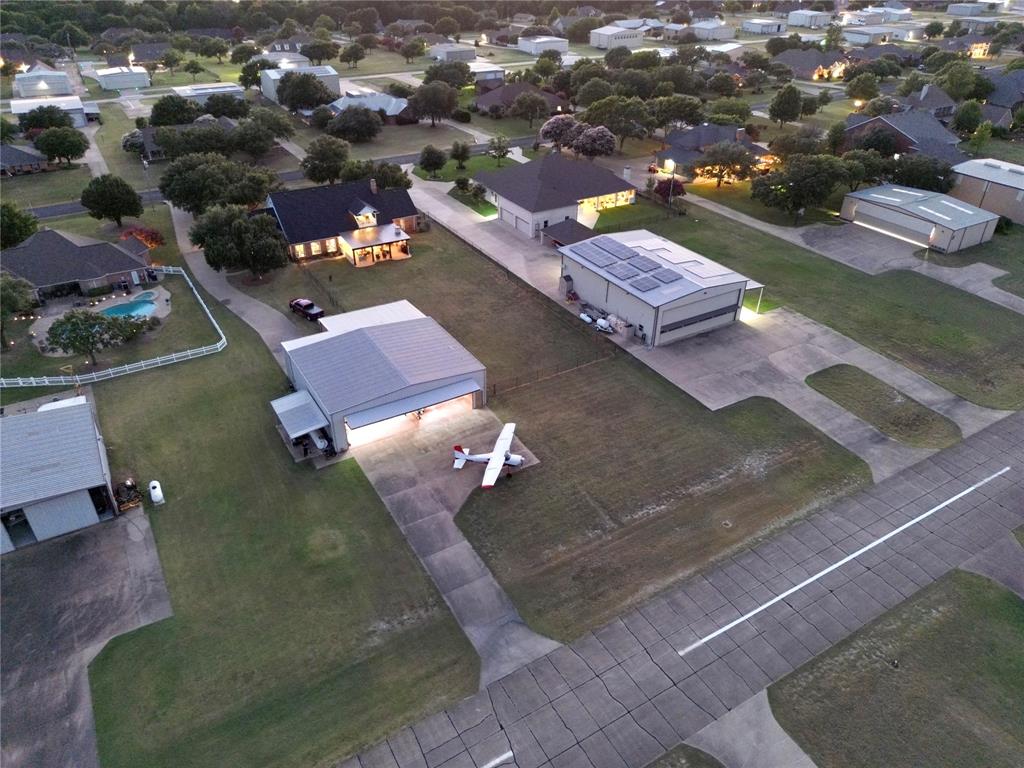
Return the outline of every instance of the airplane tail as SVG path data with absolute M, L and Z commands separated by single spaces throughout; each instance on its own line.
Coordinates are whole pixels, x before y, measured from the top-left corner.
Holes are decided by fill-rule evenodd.
M 453 464 L 453 469 L 461 469 L 466 463 L 468 458 L 467 453 L 460 444 L 453 447 L 453 455 L 455 460 Z

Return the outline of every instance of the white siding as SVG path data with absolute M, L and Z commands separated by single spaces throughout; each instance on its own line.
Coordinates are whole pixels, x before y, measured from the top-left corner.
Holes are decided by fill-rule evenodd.
M 730 324 L 736 320 L 742 304 L 745 282 L 705 289 L 699 294 L 693 295 L 667 305 L 661 309 L 658 319 L 658 332 L 654 342 L 658 347 Z M 730 308 L 732 312 L 715 316 L 702 321 L 681 326 L 672 330 L 662 331 L 666 326 L 702 315 Z
M 38 541 L 51 538 L 98 523 L 99 521 L 94 505 L 87 490 L 82 490 L 24 507 L 25 515 Z
M 489 198 L 499 209 L 499 216 L 502 221 L 529 237 L 540 237 L 539 232 L 545 227 L 569 218 L 576 219 L 578 212 L 578 205 L 538 212 L 531 212 L 491 192 Z

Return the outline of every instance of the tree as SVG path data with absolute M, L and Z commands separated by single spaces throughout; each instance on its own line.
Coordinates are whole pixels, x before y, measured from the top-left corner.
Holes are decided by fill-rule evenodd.
M 926 38 L 931 39 L 941 36 L 944 30 L 944 24 L 940 21 L 936 20 L 928 23 L 923 29 L 923 33 Z
M 906 97 L 922 89 L 930 81 L 917 71 L 912 71 L 903 82 L 898 85 L 896 92 L 899 96 Z
M 445 37 L 452 37 L 459 34 L 461 30 L 458 21 L 450 16 L 445 16 L 438 19 L 434 25 L 434 32 Z
M 755 93 L 759 94 L 763 92 L 763 87 L 768 79 L 767 74 L 763 71 L 756 69 L 748 72 L 744 79 L 744 84 L 748 87 Z
M 615 69 L 621 68 L 626 61 L 632 54 L 631 49 L 625 46 L 618 46 L 608 50 L 604 57 L 604 63 L 609 67 Z
M 989 121 L 984 121 L 974 130 L 968 143 L 969 150 L 973 155 L 978 156 L 981 152 L 985 144 L 991 139 L 993 131 L 993 124 Z
M 589 35 L 592 30 L 604 26 L 601 18 L 586 17 L 573 22 L 566 31 L 566 36 L 571 42 L 584 43 L 589 42 Z
M 424 170 L 428 172 L 431 178 L 436 178 L 437 171 L 441 170 L 445 165 L 447 161 L 447 157 L 444 151 L 428 143 L 421 151 L 419 159 L 419 166 Z
M 405 59 L 406 63 L 411 63 L 414 59 L 424 55 L 425 51 L 425 44 L 421 38 L 415 38 L 410 41 L 402 45 L 399 51 L 400 55 Z
M 66 20 L 61 26 L 53 30 L 49 39 L 54 43 L 61 46 L 68 46 L 73 48 L 87 46 L 91 43 L 90 35 L 80 26 Z
M 498 134 L 491 138 L 488 142 L 487 154 L 495 159 L 497 167 L 501 167 L 501 161 L 510 154 L 511 150 L 507 137 L 502 134 Z
M 278 109 L 266 107 L 253 107 L 249 113 L 249 120 L 258 123 L 265 128 L 276 138 L 288 138 L 294 135 L 295 129 L 288 116 Z
M 870 100 L 860 111 L 865 115 L 873 117 L 890 114 L 900 109 L 900 102 L 891 96 L 881 95 Z
M 927 155 L 914 153 L 901 155 L 898 160 L 892 160 L 889 169 L 889 181 L 894 184 L 938 192 L 947 192 L 953 187 L 953 173 L 950 164 Z
M 35 108 L 19 117 L 19 124 L 22 131 L 41 130 L 52 128 L 73 127 L 73 120 L 69 115 L 58 107 L 53 105 L 48 105 Z
M 198 75 L 203 73 L 205 69 L 201 63 L 196 59 L 188 60 L 183 67 L 183 71 L 191 75 L 193 83 L 195 82 Z
M 803 95 L 801 103 L 801 116 L 807 116 L 815 114 L 819 108 L 819 104 L 817 96 L 813 95 Z
M 596 102 L 613 95 L 613 88 L 610 83 L 602 78 L 592 78 L 585 83 L 578 91 L 576 95 L 576 103 L 581 106 L 586 107 Z
M 539 57 L 533 67 L 533 71 L 544 80 L 546 81 L 559 71 L 559 62 L 551 58 Z
M 780 62 L 773 62 L 769 69 L 769 74 L 775 78 L 777 84 L 782 85 L 791 81 L 794 75 L 792 68 Z
M 337 22 L 331 17 L 325 14 L 320 14 L 315 20 L 313 24 L 313 28 L 320 28 L 330 30 L 335 30 L 337 27 Z
M 712 76 L 707 83 L 708 90 L 721 96 L 731 96 L 735 94 L 737 90 L 736 82 L 730 74 L 723 72 L 719 72 Z
M 550 141 L 554 146 L 555 151 L 560 152 L 562 147 L 566 145 L 571 134 L 577 124 L 577 120 L 572 115 L 562 114 L 550 118 L 542 125 L 539 134 L 540 138 L 545 141 Z
M 362 45 L 356 43 L 352 43 L 345 48 L 338 57 L 340 62 L 349 64 L 350 68 L 357 68 L 359 61 L 365 58 L 366 54 L 365 50 Z
M 220 204 L 236 204 L 253 206 L 264 201 L 271 190 L 278 185 L 276 175 L 268 169 L 230 161 L 219 155 L 210 153 L 184 155 L 170 163 L 159 184 L 160 191 L 171 204 L 195 215 L 201 214 L 209 207 Z
M 232 48 L 229 59 L 232 64 L 244 64 L 258 55 L 263 51 L 254 45 L 243 43 Z
M 662 198 L 665 203 L 672 199 L 687 195 L 683 182 L 674 175 L 672 177 L 659 179 L 655 184 L 653 190 L 655 194 Z
M 865 72 L 858 75 L 848 82 L 846 86 L 846 93 L 849 98 L 865 101 L 875 98 L 879 95 L 879 84 L 877 76 L 869 72 Z
M 302 46 L 300 50 L 301 54 L 309 59 L 313 62 L 319 65 L 325 60 L 329 60 L 339 56 L 340 52 L 340 46 L 332 41 L 316 41 Z
M 857 136 L 854 142 L 855 148 L 862 149 L 874 149 L 880 154 L 885 157 L 890 157 L 900 151 L 899 145 L 891 132 L 881 127 L 876 127 L 868 130 Z
M 258 159 L 266 155 L 275 145 L 275 137 L 272 131 L 258 120 L 247 119 L 241 121 L 237 127 L 228 135 L 230 145 L 233 150 L 247 153 L 253 159 Z
M 842 155 L 841 159 L 846 172 L 846 180 L 851 191 L 855 191 L 861 183 L 875 184 L 880 182 L 885 171 L 885 160 L 876 150 L 850 150 Z
M 830 24 L 826 29 L 823 44 L 824 50 L 829 51 L 837 50 L 841 49 L 843 40 L 843 32 L 842 27 L 837 24 Z
M 575 153 L 591 159 L 598 156 L 609 156 L 615 153 L 616 145 L 616 136 L 607 128 L 601 125 L 586 128 L 575 137 L 572 143 L 572 148 Z
M 799 118 L 802 105 L 802 94 L 797 87 L 789 84 L 778 91 L 769 106 L 769 117 L 781 126 L 788 122 L 794 121 Z
M 326 104 L 332 102 L 336 97 L 321 80 L 311 73 L 300 73 L 291 71 L 284 74 L 278 81 L 277 94 L 278 102 L 291 110 L 312 109 L 322 104 Z
M 937 74 L 934 82 L 948 94 L 954 101 L 960 101 L 972 96 L 976 88 L 976 80 L 980 78 L 976 73 L 973 66 L 969 62 L 960 60 L 950 63 L 943 67 Z
M 465 170 L 465 163 L 471 158 L 471 145 L 465 142 L 454 141 L 449 152 L 450 158 L 456 161 L 458 170 Z
M 246 269 L 256 278 L 260 278 L 269 271 L 283 267 L 289 262 L 287 244 L 272 217 L 264 214 L 250 216 L 246 208 L 240 205 L 219 205 L 212 208 L 197 219 L 189 233 L 191 241 L 203 249 L 206 262 L 216 271 Z
M 64 128 L 48 128 L 37 136 L 33 145 L 50 160 L 65 160 L 69 166 L 72 160 L 82 158 L 89 147 L 89 140 L 83 133 L 73 128 L 62 127 Z
M 380 189 L 407 189 L 411 187 L 412 182 L 408 175 L 400 165 L 383 161 L 364 160 L 347 162 L 342 172 L 341 180 L 347 182 L 375 178 Z
M 795 223 L 806 208 L 819 206 L 828 198 L 838 181 L 842 180 L 845 169 L 840 159 L 830 155 L 794 155 L 779 169 L 753 179 L 751 186 L 751 197 L 770 207 L 778 208 L 792 215 Z
M 457 106 L 458 100 L 458 92 L 448 84 L 440 81 L 421 85 L 410 99 L 414 111 L 419 117 L 430 117 L 432 127 L 436 125 L 436 120 L 448 118 Z
M 703 107 L 699 98 L 691 96 L 673 95 L 653 99 L 650 103 L 650 111 L 652 118 L 652 127 L 667 130 L 669 126 L 679 123 L 694 125 L 700 123 L 703 118 Z
M 431 65 L 425 70 L 424 83 L 443 82 L 457 89 L 473 83 L 473 76 L 469 66 L 466 62 L 439 62 Z
M 188 124 L 194 122 L 202 113 L 202 109 L 196 102 L 175 94 L 169 94 L 159 98 L 153 106 L 149 121 L 151 126 L 155 127 Z
M 38 221 L 35 216 L 21 210 L 12 202 L 5 200 L 0 205 L 0 248 L 5 249 L 12 247 L 22 242 L 37 231 Z
M 370 141 L 380 133 L 383 128 L 383 122 L 378 113 L 364 106 L 353 106 L 345 109 L 329 121 L 325 129 L 329 135 L 344 139 L 353 143 L 362 143 Z
M 35 296 L 34 287 L 26 280 L 15 277 L 5 272 L 0 272 L 0 348 L 4 349 L 8 347 L 6 336 L 6 330 L 7 324 L 14 315 L 26 312 L 33 307 Z M 3 202 L 4 207 L 9 204 Z
M 227 41 L 223 39 L 215 37 L 207 37 L 200 40 L 199 52 L 202 56 L 210 58 L 216 58 L 219 64 L 223 64 L 223 57 L 228 54 L 230 49 Z
M 694 175 L 717 180 L 716 187 L 721 187 L 723 181 L 730 178 L 738 180 L 744 180 L 750 177 L 756 161 L 752 154 L 740 143 L 727 141 L 715 144 L 707 148 L 700 157 L 691 166 Z
M 510 116 L 526 119 L 531 130 L 534 120 L 542 119 L 550 115 L 551 108 L 546 99 L 539 94 L 527 91 L 519 94 L 515 99 L 508 112 Z
M 981 106 L 977 101 L 969 100 L 960 104 L 953 116 L 952 127 L 957 131 L 963 133 L 973 133 L 982 122 L 983 116 Z
M 341 177 L 349 157 L 350 147 L 349 142 L 330 136 L 322 136 L 311 142 L 304 158 L 299 164 L 306 178 L 321 184 L 325 182 L 333 184 Z
M 80 201 L 91 217 L 99 220 L 108 219 L 114 221 L 119 229 L 122 225 L 122 219 L 127 216 L 136 217 L 142 216 L 144 210 L 141 198 L 132 186 L 122 178 L 109 174 L 105 174 L 91 180 L 82 192 Z
M 11 142 L 15 138 L 19 131 L 19 127 L 3 118 L 0 118 L 0 143 L 6 144 Z
M 171 48 L 166 51 L 161 58 L 161 64 L 171 72 L 173 76 L 177 67 L 181 64 L 184 59 L 184 57 L 182 53 L 174 48 Z
M 203 106 L 204 113 L 217 117 L 223 116 L 234 119 L 239 119 L 247 116 L 250 110 L 250 104 L 246 101 L 228 94 L 211 94 Z
M 721 115 L 728 116 L 733 123 L 742 124 L 751 119 L 752 113 L 749 103 L 737 98 L 719 98 L 707 105 L 707 110 L 710 115 Z
M 796 154 L 818 154 L 821 149 L 821 133 L 816 127 L 809 125 L 800 127 L 795 133 L 779 135 L 770 145 L 773 154 L 781 158 Z
M 144 320 L 130 316 L 112 317 L 88 310 L 76 309 L 66 313 L 51 325 L 47 333 L 47 344 L 70 354 L 88 354 L 93 365 L 97 364 L 96 353 L 102 349 L 121 345 L 141 333 L 145 325 Z
M 260 84 L 261 78 L 260 74 L 262 70 L 275 68 L 275 65 L 266 59 L 259 59 L 245 63 L 242 67 L 239 76 L 239 84 L 247 90 Z
M 845 122 L 836 122 L 831 125 L 826 133 L 824 141 L 831 154 L 836 155 L 846 140 L 846 126 Z
M 594 103 L 588 107 L 583 117 L 585 121 L 593 125 L 604 125 L 618 138 L 620 152 L 627 138 L 642 138 L 648 135 L 651 128 L 652 118 L 646 104 L 640 99 L 635 97 L 629 98 L 618 96 L 612 96 Z

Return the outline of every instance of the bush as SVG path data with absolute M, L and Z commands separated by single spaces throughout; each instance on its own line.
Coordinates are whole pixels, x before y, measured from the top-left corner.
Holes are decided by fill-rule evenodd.
M 135 119 L 135 125 L 137 129 L 142 129 L 147 127 L 148 121 L 146 117 L 140 116 Z
M 1004 216 L 1000 216 L 994 231 L 998 234 L 1005 234 L 1009 233 L 1014 223 L 1008 218 Z
M 85 296 L 91 298 L 107 295 L 113 292 L 114 287 L 110 285 L 102 286 L 86 290 Z
M 464 177 L 460 176 L 455 179 L 455 186 L 459 191 L 464 193 L 469 191 L 470 187 L 470 181 L 468 177 Z
M 456 108 L 452 113 L 452 119 L 457 122 L 464 123 L 469 123 L 471 120 L 471 114 L 467 109 L 461 108 Z
M 154 330 L 161 325 L 161 321 L 158 317 L 154 316 L 149 316 L 146 322 L 148 330 Z
M 488 113 L 491 118 L 496 119 L 503 119 L 505 111 L 502 105 L 496 104 L 492 104 L 488 109 Z
M 468 110 L 469 112 L 473 113 L 477 113 L 480 111 L 478 106 L 477 106 L 475 102 L 469 105 Z
M 333 119 L 334 114 L 327 106 L 319 106 L 314 110 L 310 116 L 310 121 L 311 125 L 319 130 L 324 130 L 329 122 Z
M 993 126 L 992 131 L 992 138 L 1003 139 L 1009 139 L 1010 133 L 1008 129 L 1002 126 Z

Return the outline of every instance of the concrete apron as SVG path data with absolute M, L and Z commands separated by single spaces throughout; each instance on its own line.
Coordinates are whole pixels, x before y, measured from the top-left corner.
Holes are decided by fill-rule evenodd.
M 455 515 L 481 481 L 483 465 L 469 463 L 460 472 L 452 469 L 451 446 L 457 443 L 477 452 L 490 451 L 502 425 L 489 409 L 477 409 L 442 421 L 421 425 L 418 429 L 350 449 L 481 658 L 480 689 L 559 647 L 559 643 L 535 633 L 527 626 L 497 580 L 455 523 Z M 516 474 L 539 462 L 517 439 L 511 450 L 524 456 L 526 463 Z M 525 482 L 513 475 L 498 482 Z

